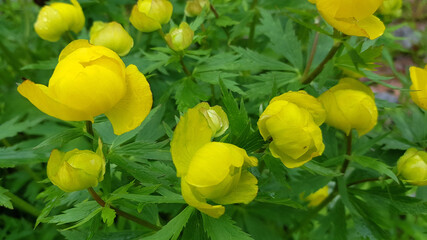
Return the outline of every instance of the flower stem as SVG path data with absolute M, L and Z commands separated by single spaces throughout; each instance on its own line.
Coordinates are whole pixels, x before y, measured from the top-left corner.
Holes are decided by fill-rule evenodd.
M 183 55 L 180 55 L 180 63 L 183 69 L 183 70 L 187 76 L 192 76 L 191 72 L 189 71 L 185 64 L 183 60 Z
M 150 223 L 146 221 L 136 217 L 132 215 L 122 211 L 117 208 L 110 205 L 109 207 L 114 210 L 119 215 L 130 220 L 139 224 L 143 226 L 151 229 L 155 231 L 157 231 L 161 229 L 160 227 Z M 101 198 L 95 191 L 91 186 L 88 190 L 90 194 L 93 198 L 100 206 L 105 207 L 106 204 Z
M 351 157 L 352 149 L 352 133 L 351 130 L 348 136 L 346 136 L 347 140 L 347 153 L 346 151 L 347 157 L 344 162 L 341 168 L 341 173 L 345 173 L 348 167 L 350 161 L 349 160 L 350 155 Z
M 210 8 L 211 10 L 214 14 L 217 19 L 220 17 L 218 13 L 213 5 L 214 4 L 210 4 Z
M 320 34 L 319 32 L 316 32 L 313 42 L 313 43 L 310 55 L 302 78 L 306 78 L 308 74 L 312 64 L 317 48 L 319 38 Z
M 10 199 L 13 204 L 13 206 L 24 211 L 25 212 L 30 214 L 35 217 L 37 217 L 40 215 L 40 211 L 32 205 L 14 194 L 8 191 L 3 194 L 5 195 L 10 198 Z
M 335 43 L 323 61 L 317 66 L 315 70 L 306 77 L 303 77 L 301 81 L 304 84 L 308 84 L 312 82 L 322 71 L 324 67 L 335 55 L 342 45 L 342 42 L 340 41 Z
M 91 121 L 87 121 L 85 123 L 86 125 L 86 129 L 87 133 L 91 135 L 93 137 L 94 137 L 94 133 L 92 125 L 92 122 Z
M 255 12 L 250 26 L 249 38 L 248 42 L 248 46 L 251 48 L 253 44 L 254 34 L 255 36 L 255 31 L 257 20 L 257 12 Z M 256 8 L 258 1 L 259 0 L 253 0 L 251 5 L 250 8 L 252 10 L 254 10 Z

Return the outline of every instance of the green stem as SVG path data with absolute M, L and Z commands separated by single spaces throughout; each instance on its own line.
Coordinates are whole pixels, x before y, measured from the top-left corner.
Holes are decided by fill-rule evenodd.
M 163 39 L 165 40 L 165 35 L 162 29 L 160 28 L 158 31 L 158 32 L 162 38 Z
M 336 43 L 335 43 L 325 58 L 316 68 L 313 72 L 306 77 L 302 78 L 301 82 L 304 84 L 308 84 L 312 82 L 322 71 L 324 67 L 335 55 L 342 45 L 342 42 L 340 41 Z
M 153 229 L 151 230 L 157 231 L 161 229 L 160 227 L 152 224 L 146 221 L 136 217 L 128 213 L 122 211 L 117 208 L 110 205 L 109 206 L 110 208 L 114 210 L 117 214 L 118 215 L 128 219 L 141 225 L 148 228 Z M 93 198 L 100 206 L 105 207 L 106 203 L 101 198 L 95 191 L 91 186 L 88 190 L 90 194 Z
M 69 42 L 67 43 L 73 42 L 71 41 L 77 40 L 75 38 L 70 31 L 67 31 L 64 36 L 65 40 Z
M 319 38 L 320 34 L 319 32 L 316 32 L 313 42 L 313 43 L 310 55 L 302 78 L 306 78 L 308 74 L 312 64 L 317 48 Z
M 371 182 L 379 181 L 385 179 L 383 178 L 367 178 L 369 179 L 364 179 L 357 181 L 347 184 L 347 187 L 360 184 L 362 183 Z
M 253 44 L 254 34 L 255 36 L 255 31 L 257 20 L 257 12 L 255 12 L 253 18 L 253 19 L 250 26 L 250 31 L 249 35 L 248 46 L 251 48 Z M 259 0 L 253 0 L 253 1 L 250 7 L 251 10 L 254 10 L 257 5 L 258 1 Z
M 351 157 L 352 149 L 352 133 L 351 130 L 348 136 L 346 136 L 347 140 L 347 153 L 346 151 L 347 156 L 343 164 L 341 169 L 341 173 L 345 173 L 348 167 L 350 161 L 349 160 L 350 155 Z
M 86 125 L 86 129 L 87 133 L 91 135 L 93 137 L 94 137 L 94 133 L 92 125 L 92 122 L 91 121 L 87 121 L 85 123 Z
M 217 19 L 220 17 L 218 13 L 213 5 L 214 4 L 210 4 L 210 8 L 211 10 L 214 14 Z
M 191 73 L 186 66 L 183 60 L 183 55 L 180 55 L 180 63 L 183 69 L 183 70 L 187 76 L 191 77 L 192 75 Z
M 32 205 L 28 203 L 24 200 L 19 197 L 8 191 L 3 194 L 5 195 L 10 198 L 10 199 L 13 204 L 13 206 L 30 214 L 35 217 L 37 217 L 40 215 L 40 211 Z

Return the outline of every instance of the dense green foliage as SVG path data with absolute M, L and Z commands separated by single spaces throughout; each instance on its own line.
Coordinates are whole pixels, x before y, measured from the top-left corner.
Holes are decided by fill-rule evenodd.
M 411 66 L 425 67 L 427 47 L 427 31 L 421 31 L 419 22 L 425 21 L 425 15 L 427 1 L 415 1 L 419 6 L 415 11 L 409 1 L 404 3 L 402 17 L 379 16 L 387 26 L 384 35 L 376 40 L 340 35 L 321 19 L 315 6 L 304 0 L 211 0 L 219 16 L 207 11 L 196 18 L 184 17 L 185 1 L 172 0 L 174 8 L 171 23 L 163 26 L 164 33 L 185 19 L 195 32 L 193 43 L 183 57 L 169 48 L 158 33 L 141 33 L 131 25 L 128 19 L 134 0 L 80 0 L 86 19 L 86 27 L 74 38 L 88 39 L 90 26 L 96 20 L 120 22 L 136 42 L 129 54 L 122 58 L 126 65 L 134 64 L 145 74 L 153 92 L 154 104 L 150 114 L 137 129 L 118 136 L 114 135 L 110 122 L 102 115 L 97 117 L 93 125 L 94 131 L 102 140 L 108 163 L 104 180 L 95 189 L 105 202 L 105 207 L 100 206 L 87 191 L 65 193 L 51 183 L 46 174 L 46 163 L 52 150 L 96 149 L 83 122 L 66 122 L 45 115 L 19 94 L 15 87 L 25 79 L 47 85 L 61 51 L 70 41 L 65 38 L 53 43 L 39 39 L 33 28 L 40 7 L 28 0 L 0 0 L 0 239 L 209 239 L 214 240 L 239 239 L 427 239 L 427 186 L 417 187 L 404 183 L 398 178 L 395 166 L 400 156 L 410 147 L 427 149 L 427 113 L 416 106 L 409 98 L 409 65 L 396 62 L 402 56 L 411 59 Z M 288 91 L 305 90 L 315 98 L 349 74 L 362 78 L 367 85 L 380 86 L 400 93 L 395 102 L 382 99 L 377 95 L 378 123 L 372 131 L 360 138 L 353 132 L 351 153 L 347 148 L 346 135 L 324 123 L 321 127 L 326 148 L 323 154 L 299 168 L 289 169 L 272 156 L 258 131 L 257 120 L 272 98 Z M 227 205 L 225 214 L 219 219 L 212 218 L 187 205 L 181 195 L 180 184 L 169 150 L 174 128 L 182 114 L 202 101 L 222 106 L 230 121 L 230 127 L 224 136 L 216 140 L 234 144 L 259 159 L 259 166 L 250 170 L 258 178 L 259 194 L 250 204 Z M 344 42 L 310 84 L 301 83 L 315 40 L 317 47 L 309 73 L 320 64 L 337 41 Z M 330 188 L 329 197 L 319 207 L 309 208 L 303 197 L 326 185 Z M 158 231 L 144 227 L 118 215 L 115 207 L 162 228 Z M 412 29 L 409 36 L 396 37 L 395 30 Z M 391 71 L 372 72 L 380 65 Z M 410 41 L 410 48 L 403 46 L 401 41 Z M 347 158 L 350 166 L 343 168 Z

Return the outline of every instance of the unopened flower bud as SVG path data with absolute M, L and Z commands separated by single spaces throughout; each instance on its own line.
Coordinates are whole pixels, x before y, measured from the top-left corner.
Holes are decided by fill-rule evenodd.
M 133 7 L 130 18 L 130 21 L 135 28 L 142 32 L 152 32 L 160 29 L 162 24 L 168 23 L 172 15 L 173 7 L 171 3 L 167 0 L 138 0 L 138 3 Z
M 134 42 L 132 38 L 126 30 L 122 26 L 122 25 L 116 22 L 105 23 L 100 21 L 95 21 L 90 30 L 90 43 L 106 47 L 116 52 L 118 55 L 123 56 L 127 55 L 134 44 Z
M 405 152 L 403 156 L 398 159 L 397 165 L 398 175 L 407 182 L 414 185 L 423 186 L 427 186 L 427 152 L 423 151 L 419 151 L 414 148 L 410 148 Z
M 229 123 L 228 118 L 226 114 L 220 106 L 216 106 L 210 107 L 208 103 L 204 102 L 202 102 L 195 107 L 195 109 L 199 109 L 200 111 L 205 117 L 213 133 L 213 136 L 216 137 L 221 136 L 228 129 L 229 125 Z
M 47 174 L 50 181 L 61 189 L 66 192 L 70 192 L 82 190 L 90 187 L 94 187 L 98 185 L 98 183 L 102 181 L 105 171 L 105 160 L 102 151 L 102 145 L 100 144 L 96 153 L 88 150 L 81 150 L 75 149 L 65 153 L 55 149 L 52 152 L 47 165 Z
M 185 15 L 190 17 L 194 17 L 199 16 L 205 6 L 208 8 L 209 8 L 210 4 L 209 0 L 189 0 L 191 1 L 187 1 L 185 9 Z
M 190 46 L 192 42 L 194 36 L 194 32 L 186 22 L 182 22 L 179 26 L 179 27 L 172 28 L 169 33 L 165 35 L 165 40 L 166 40 L 169 47 L 173 50 L 179 52 L 177 51 L 182 51 Z

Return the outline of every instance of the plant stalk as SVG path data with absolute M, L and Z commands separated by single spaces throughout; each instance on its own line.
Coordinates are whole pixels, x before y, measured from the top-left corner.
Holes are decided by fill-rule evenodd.
M 161 229 L 160 227 L 150 223 L 137 217 L 130 214 L 122 211 L 117 208 L 110 205 L 108 206 L 113 209 L 119 215 L 130 220 L 139 224 L 142 226 L 149 228 L 155 231 L 157 231 Z M 100 206 L 105 207 L 106 203 L 101 198 L 95 191 L 91 186 L 89 189 L 88 187 L 88 191 L 93 198 Z
M 306 78 L 308 74 L 311 67 L 312 63 L 314 59 L 315 54 L 317 50 L 317 47 L 320 34 L 319 32 L 316 32 L 313 42 L 313 43 L 310 55 L 302 78 Z
M 30 214 L 35 217 L 37 217 L 40 215 L 40 211 L 32 205 L 14 194 L 8 191 L 3 194 L 5 195 L 10 198 L 10 199 L 13 204 L 13 206 L 25 212 Z

